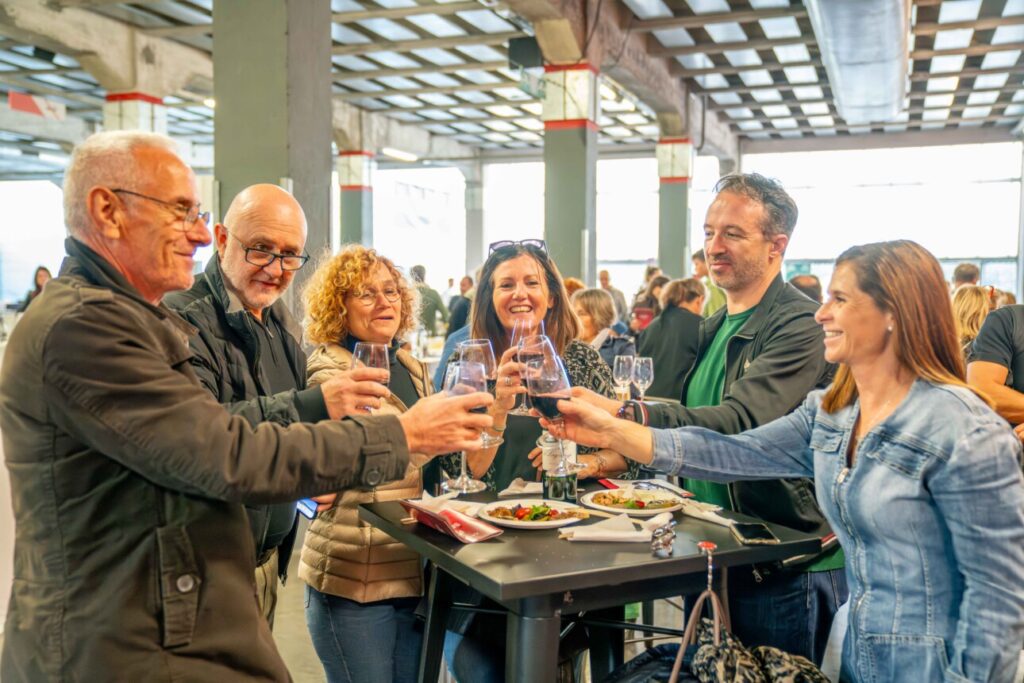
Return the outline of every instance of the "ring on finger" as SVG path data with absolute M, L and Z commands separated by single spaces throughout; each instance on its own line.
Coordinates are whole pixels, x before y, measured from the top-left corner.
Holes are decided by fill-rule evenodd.
M 511 387 L 512 383 L 512 379 L 511 375 L 506 375 L 505 378 L 505 383 L 506 387 Z

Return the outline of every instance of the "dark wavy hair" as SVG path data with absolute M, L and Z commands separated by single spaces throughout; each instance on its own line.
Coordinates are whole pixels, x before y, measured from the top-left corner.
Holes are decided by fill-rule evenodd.
M 473 299 L 470 317 L 471 338 L 486 338 L 491 340 L 497 359 L 508 348 L 510 331 L 504 329 L 493 306 L 494 274 L 498 266 L 507 261 L 526 255 L 533 259 L 540 265 L 549 294 L 553 301 L 544 318 L 546 334 L 551 340 L 557 353 L 562 354 L 569 342 L 578 336 L 579 324 L 569 300 L 560 272 L 546 251 L 536 246 L 516 243 L 497 249 L 490 255 L 484 264 L 478 282 L 477 292 Z

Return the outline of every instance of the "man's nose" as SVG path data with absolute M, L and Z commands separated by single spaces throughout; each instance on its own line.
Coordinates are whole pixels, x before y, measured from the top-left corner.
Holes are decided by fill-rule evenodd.
M 283 266 L 281 258 L 274 258 L 271 263 L 264 267 L 264 270 L 275 277 L 279 277 L 283 276 L 284 272 Z
M 187 228 L 186 233 L 191 242 L 200 246 L 206 246 L 212 243 L 212 235 L 208 226 L 202 221 L 197 220 Z

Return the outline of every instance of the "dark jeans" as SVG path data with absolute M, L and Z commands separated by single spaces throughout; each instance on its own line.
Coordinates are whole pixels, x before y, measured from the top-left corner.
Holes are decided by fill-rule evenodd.
M 729 572 L 728 600 L 733 632 L 746 647 L 766 645 L 805 657 L 817 665 L 821 664 L 834 615 L 848 596 L 845 569 L 808 573 L 794 573 L 784 572 L 768 576 L 761 584 L 755 581 L 749 568 L 740 568 Z
M 400 683 L 416 681 L 423 638 L 422 626 L 417 623 L 414 611 L 420 599 L 416 598 L 394 599 L 365 604 L 322 593 L 306 585 L 306 620 L 315 650 L 324 667 L 328 683 Z

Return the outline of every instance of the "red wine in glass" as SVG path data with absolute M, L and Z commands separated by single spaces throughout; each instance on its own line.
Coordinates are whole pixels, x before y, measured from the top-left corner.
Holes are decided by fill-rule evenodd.
M 550 420 L 554 420 L 562 416 L 556 404 L 560 400 L 570 400 L 571 396 L 564 394 L 547 394 L 537 395 L 535 394 L 530 396 L 533 406 L 545 417 Z

